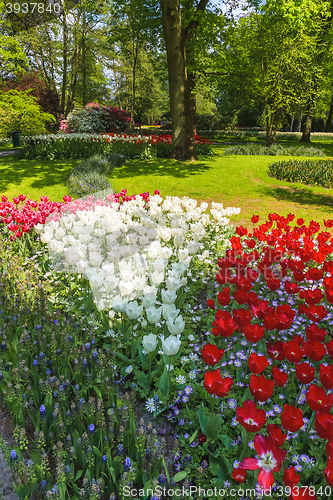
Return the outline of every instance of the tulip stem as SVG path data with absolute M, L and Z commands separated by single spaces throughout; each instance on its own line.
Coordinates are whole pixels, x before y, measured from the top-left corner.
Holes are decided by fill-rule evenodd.
M 313 411 L 309 422 L 303 438 L 302 441 L 303 447 L 305 443 L 307 443 L 309 433 L 313 425 L 313 424 L 316 414 L 317 413 Z
M 245 435 L 243 439 L 243 449 L 239 460 L 241 461 L 245 458 L 247 451 L 249 439 L 249 433 L 245 431 Z

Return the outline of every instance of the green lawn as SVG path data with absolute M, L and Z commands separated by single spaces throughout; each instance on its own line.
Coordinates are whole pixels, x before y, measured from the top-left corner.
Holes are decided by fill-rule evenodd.
M 250 216 L 255 213 L 265 219 L 270 211 L 285 215 L 290 212 L 295 213 L 297 217 L 303 217 L 307 223 L 312 219 L 320 221 L 324 218 L 333 218 L 333 189 L 305 186 L 299 183 L 292 184 L 268 177 L 268 164 L 288 157 L 222 155 L 225 146 L 214 146 L 215 157 L 200 158 L 198 162 L 179 162 L 167 159 L 142 160 L 129 160 L 124 167 L 114 171 L 110 179 L 113 189 L 117 191 L 125 188 L 132 194 L 159 189 L 162 195 L 187 196 L 200 200 L 221 202 L 226 206 L 234 206 L 241 207 L 241 215 L 232 219 L 240 223 L 250 225 Z M 42 194 L 56 201 L 61 201 L 63 196 L 68 194 L 65 181 L 71 168 L 79 160 L 16 160 L 10 157 L 0 158 L 0 193 L 10 198 L 22 193 L 33 199 L 39 199 Z M 314 147 L 321 146 L 327 155 L 333 156 L 333 143 L 323 143 L 315 142 Z

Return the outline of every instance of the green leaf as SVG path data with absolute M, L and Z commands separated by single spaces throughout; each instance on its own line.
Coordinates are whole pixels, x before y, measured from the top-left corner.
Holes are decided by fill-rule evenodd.
M 169 485 L 170 483 L 170 478 L 167 466 L 165 462 L 165 460 L 163 456 L 162 457 L 162 461 L 165 471 L 168 483 Z
M 123 354 L 118 352 L 114 353 L 125 363 L 128 365 L 132 363 L 131 362 L 129 358 Z
M 197 435 L 198 434 L 198 430 L 196 430 L 192 435 L 189 441 L 189 443 L 192 443 Z
M 174 476 L 173 480 L 176 482 L 177 482 L 181 481 L 187 477 L 187 473 L 186 471 L 183 471 L 179 472 Z
M 206 431 L 207 417 L 206 417 L 203 404 L 202 404 L 199 410 L 199 421 L 202 433 L 205 435 L 206 435 Z
M 163 397 L 167 397 L 169 393 L 170 387 L 169 375 L 167 369 L 165 368 L 161 377 L 159 384 L 159 390 L 161 394 Z
M 220 438 L 223 443 L 227 449 L 230 449 L 230 443 L 232 442 L 232 438 L 231 440 L 230 436 L 226 435 L 222 435 L 221 437 L 220 435 Z
M 74 482 L 78 481 L 82 475 L 83 474 L 83 470 L 78 470 L 75 477 Z
M 31 450 L 30 455 L 32 460 L 35 466 L 36 465 L 41 465 L 41 455 L 39 451 L 35 450 Z
M 150 389 L 150 385 L 148 379 L 146 375 L 143 371 L 137 370 L 135 370 L 135 374 L 137 382 L 143 389 L 148 390 Z
M 218 436 L 222 423 L 222 419 L 220 415 L 216 415 L 210 419 L 206 422 L 206 433 L 207 438 L 212 438 Z

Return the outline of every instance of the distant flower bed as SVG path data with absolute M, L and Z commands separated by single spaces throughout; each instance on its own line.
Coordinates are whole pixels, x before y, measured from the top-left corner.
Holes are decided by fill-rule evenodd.
M 326 187 L 327 188 L 331 188 L 333 184 L 333 162 L 330 160 L 320 160 L 316 161 L 304 160 L 288 160 L 279 162 L 269 165 L 269 176 L 280 180 L 284 180 L 290 182 L 298 182 L 309 185 Z
M 121 154 L 128 158 L 136 158 L 141 159 L 159 157 L 168 157 L 172 149 L 172 136 L 163 134 L 159 135 L 155 134 L 146 136 L 137 134 L 133 135 L 108 133 L 102 134 L 72 134 L 43 135 L 24 139 L 25 149 L 19 152 L 20 158 L 53 159 L 87 158 L 95 154 L 103 154 L 112 152 Z M 210 141 L 197 135 L 194 136 L 197 153 L 204 155 L 211 154 Z
M 224 151 L 223 155 L 257 155 L 280 156 L 293 156 L 324 157 L 325 155 L 321 149 L 314 148 L 310 146 L 301 146 L 285 147 L 279 144 L 275 144 L 270 147 L 263 146 L 258 144 L 250 144 L 246 145 L 238 145 L 229 147 Z

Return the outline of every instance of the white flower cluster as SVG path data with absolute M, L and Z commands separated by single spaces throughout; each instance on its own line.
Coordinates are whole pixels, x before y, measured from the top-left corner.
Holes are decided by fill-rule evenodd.
M 225 218 L 221 204 L 216 204 L 211 211 L 213 218 L 205 211 L 209 208 L 206 202 L 197 207 L 197 201 L 189 198 L 167 197 L 164 201 L 160 195 L 151 196 L 149 202 L 139 196 L 120 205 L 114 201 L 113 195 L 109 195 L 103 200 L 99 199 L 77 200 L 64 206 L 62 214 L 51 214 L 45 226 L 37 225 L 35 229 L 41 233 L 41 241 L 47 245 L 50 256 L 56 270 L 78 273 L 89 279 L 98 309 L 106 309 L 111 307 L 116 311 L 125 312 L 130 318 L 137 319 L 145 306 L 148 322 L 157 323 L 162 313 L 170 332 L 175 335 L 182 332 L 183 322 L 174 305 L 177 290 L 186 283 L 185 274 L 194 255 L 202 259 L 208 257 L 210 248 L 217 240 L 216 235 L 224 229 L 229 220 Z M 163 284 L 167 289 L 162 291 L 163 303 L 163 310 L 155 308 L 157 289 Z M 238 214 L 240 209 L 228 208 L 228 215 Z M 142 307 L 134 299 L 141 296 L 145 296 Z

